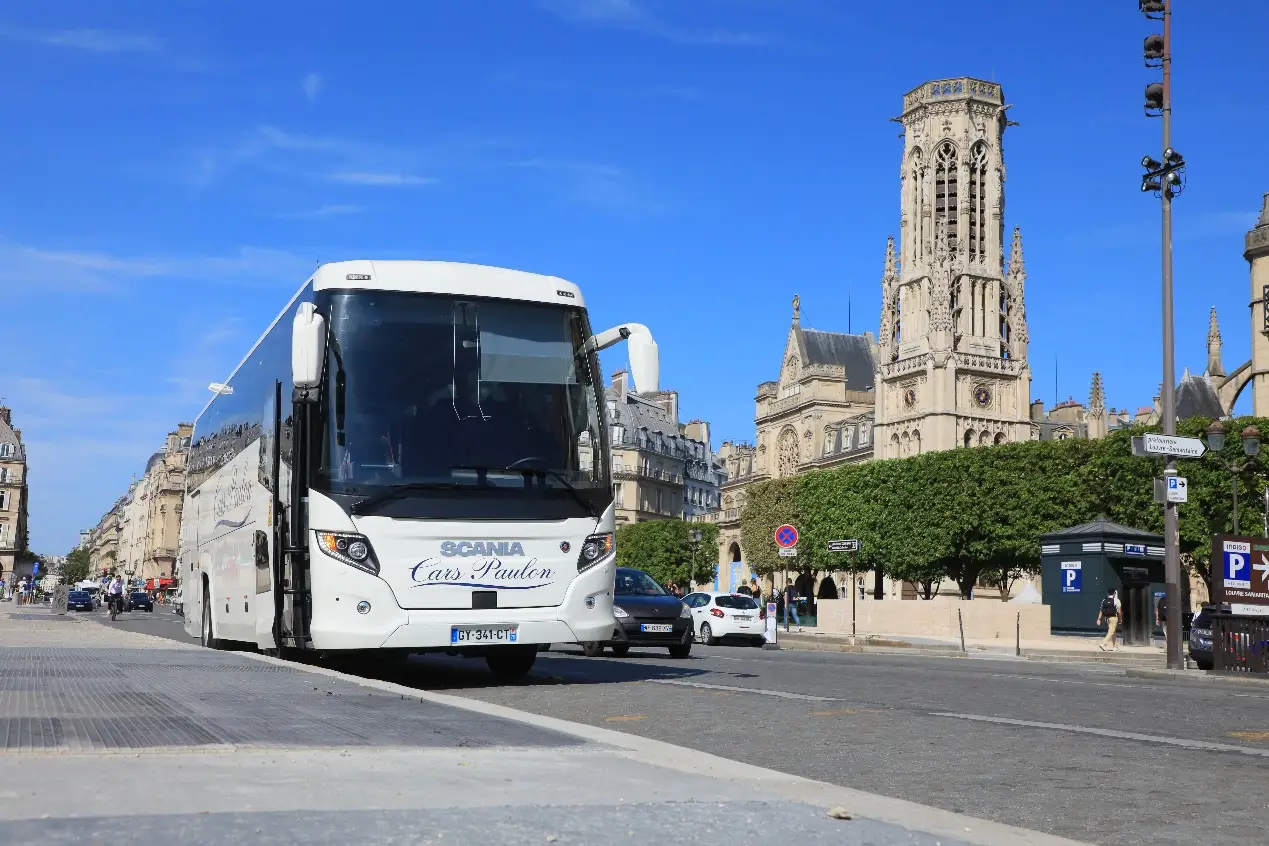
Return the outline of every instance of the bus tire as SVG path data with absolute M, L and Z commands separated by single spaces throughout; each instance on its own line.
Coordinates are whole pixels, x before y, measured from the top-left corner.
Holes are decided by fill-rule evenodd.
M 203 614 L 200 629 L 200 641 L 202 646 L 211 649 L 223 649 L 222 641 L 214 635 L 209 586 L 205 581 L 203 595 Z
M 486 662 L 491 672 L 496 676 L 504 678 L 519 678 L 528 674 L 536 661 L 537 649 L 535 645 L 528 646 L 504 646 L 493 649 L 486 656 Z

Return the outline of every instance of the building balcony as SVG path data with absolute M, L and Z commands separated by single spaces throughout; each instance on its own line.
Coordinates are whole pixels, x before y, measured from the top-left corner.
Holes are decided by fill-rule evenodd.
M 681 474 L 663 470 L 644 470 L 640 468 L 614 467 L 612 471 L 614 478 L 638 481 L 651 481 L 680 487 L 684 485 L 684 478 Z
M 165 547 L 159 547 L 152 550 L 150 557 L 153 560 L 161 562 L 164 561 L 171 561 L 175 560 L 177 551 L 175 548 Z

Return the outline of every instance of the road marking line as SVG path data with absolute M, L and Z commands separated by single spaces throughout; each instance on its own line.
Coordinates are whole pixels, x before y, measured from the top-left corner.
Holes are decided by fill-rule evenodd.
M 1010 674 L 989 674 L 993 678 L 1025 680 L 1079 685 L 1112 687 L 1156 691 L 1166 691 L 1170 692 L 1184 689 L 1175 685 L 1169 687 L 1148 683 L 1149 680 L 1144 680 L 1140 683 L 1108 682 L 1096 682 L 1054 677 L 1041 677 Z M 1228 696 L 1246 698 L 1269 699 L 1267 695 L 1259 694 L 1232 692 L 1220 687 L 1220 692 Z M 1210 693 L 1211 689 L 1193 687 L 1193 691 L 1203 695 Z
M 1231 752 L 1253 756 L 1269 758 L 1269 749 L 1257 749 L 1235 745 L 1114 730 L 1034 721 L 947 712 L 932 712 L 932 716 L 945 717 L 973 721 L 1080 733 L 1120 739 L 1141 741 L 1150 743 L 1163 744 L 1205 751 Z
M 1228 736 L 1244 740 L 1264 742 L 1269 740 L 1269 731 L 1234 731 L 1228 732 Z
M 751 688 L 666 679 L 649 679 L 648 681 L 661 684 L 667 684 L 705 689 L 736 692 L 771 696 L 781 698 L 798 700 L 832 702 L 843 701 L 839 698 L 818 696 L 757 688 Z
M 606 718 L 606 721 L 612 721 L 616 722 L 625 721 L 639 721 L 648 719 L 647 715 L 620 715 L 622 716 L 617 716 Z

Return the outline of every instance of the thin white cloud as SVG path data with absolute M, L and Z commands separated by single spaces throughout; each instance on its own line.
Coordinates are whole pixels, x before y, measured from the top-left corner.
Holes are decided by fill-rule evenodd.
M 569 23 L 627 30 L 657 37 L 677 43 L 706 45 L 759 47 L 773 45 L 774 39 L 766 35 L 722 29 L 693 30 L 680 27 L 658 18 L 643 5 L 632 0 L 539 0 L 539 6 Z
M 153 36 L 143 33 L 84 28 L 54 31 L 41 31 L 0 24 L 0 37 L 50 46 L 102 53 L 123 53 L 128 52 L 159 53 L 165 50 L 163 43 Z
M 365 206 L 345 204 L 324 204 L 315 209 L 297 212 L 282 213 L 274 216 L 284 219 L 317 219 L 360 214 L 366 211 Z
M 52 249 L 0 240 L 0 289 L 13 292 L 84 291 L 108 292 L 129 289 L 141 280 L 164 279 L 243 285 L 262 285 L 293 281 L 304 276 L 312 266 L 312 262 L 288 251 L 269 248 L 245 247 L 224 255 L 162 256 L 121 256 L 102 252 Z
M 329 180 L 345 184 L 368 186 L 407 187 L 430 185 L 438 181 L 435 178 L 406 173 L 362 171 L 349 171 L 329 174 Z
M 303 91 L 307 99 L 310 103 L 315 102 L 322 88 L 322 76 L 318 73 L 310 73 L 304 77 L 301 86 Z

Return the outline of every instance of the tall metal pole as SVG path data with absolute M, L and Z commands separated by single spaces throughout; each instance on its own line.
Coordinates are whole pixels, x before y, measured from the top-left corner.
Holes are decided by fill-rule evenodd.
M 1236 536 L 1240 534 L 1239 530 L 1238 507 L 1238 484 L 1239 478 L 1237 472 L 1232 475 L 1233 481 L 1233 512 L 1232 516 L 1233 530 L 1233 534 Z
M 1165 179 L 1162 192 L 1162 253 L 1163 371 L 1162 409 L 1164 434 L 1174 436 L 1176 432 L 1173 317 L 1171 188 Z M 1181 604 L 1178 513 L 1175 503 L 1165 502 L 1164 508 L 1165 579 L 1168 608 L 1172 611 L 1167 616 L 1167 665 L 1169 669 L 1184 669 L 1181 639 Z M 1171 103 L 1170 56 L 1171 0 L 1164 0 L 1163 23 L 1164 54 L 1162 58 L 1163 107 L 1162 112 L 1162 144 L 1165 151 L 1171 147 Z M 1174 477 L 1177 473 L 1176 456 L 1168 456 L 1165 474 Z M 1166 154 L 1160 161 L 1167 161 Z

